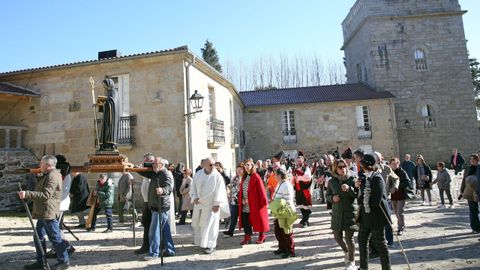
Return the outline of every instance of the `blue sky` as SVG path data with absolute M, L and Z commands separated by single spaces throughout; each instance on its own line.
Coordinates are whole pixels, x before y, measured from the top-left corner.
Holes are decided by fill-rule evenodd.
M 164 1 L 156 0 L 134 1 L 117 0 L 53 1 L 14 0 L 0 2 L 2 13 L 0 20 L 0 72 L 97 59 L 97 51 L 119 49 L 123 55 L 166 49 L 187 45 L 194 52 L 201 56 L 200 49 L 207 38 L 213 42 L 219 54 L 221 61 L 248 62 L 260 56 L 277 56 L 281 54 L 319 55 L 326 61 L 341 61 L 343 53 L 340 49 L 343 41 L 341 23 L 356 0 L 306 0 L 302 1 L 272 0 L 259 0 L 229 1 L 225 0 L 183 1 Z M 476 29 L 480 24 L 480 0 L 460 0 L 461 8 L 469 11 L 464 17 L 466 36 L 469 41 L 467 45 L 473 57 L 480 58 L 480 31 Z

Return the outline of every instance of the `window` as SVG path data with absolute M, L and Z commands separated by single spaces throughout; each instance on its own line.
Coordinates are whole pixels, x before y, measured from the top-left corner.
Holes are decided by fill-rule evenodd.
M 436 123 L 435 122 L 433 109 L 431 105 L 424 105 L 421 110 L 421 115 L 424 121 L 424 128 L 431 128 L 436 127 Z
M 369 116 L 368 106 L 356 106 L 355 110 L 357 126 L 357 131 L 358 139 L 371 139 L 372 137 L 371 127 L 370 123 Z
M 420 49 L 416 49 L 414 52 L 414 56 L 415 66 L 416 70 L 427 70 L 427 66 L 426 55 L 424 51 Z
M 126 75 L 122 75 L 110 76 L 110 77 L 114 82 L 114 89 L 117 90 L 117 93 L 119 109 L 120 117 L 129 116 L 130 116 L 129 95 L 129 76 L 127 73 Z
M 210 120 L 215 119 L 216 117 L 216 111 L 215 96 L 215 92 L 213 87 L 210 87 L 209 90 L 208 94 L 209 100 L 209 112 Z
M 296 135 L 295 122 L 294 111 L 284 111 L 282 115 L 282 119 L 283 139 L 284 143 L 288 144 L 297 142 Z
M 363 81 L 362 68 L 360 64 L 357 64 L 356 67 L 357 76 L 357 80 L 358 82 L 362 82 Z

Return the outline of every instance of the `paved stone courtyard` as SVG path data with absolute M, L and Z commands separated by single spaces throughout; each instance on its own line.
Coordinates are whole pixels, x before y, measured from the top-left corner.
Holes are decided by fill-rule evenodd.
M 311 226 L 303 229 L 295 227 L 295 235 L 297 258 L 282 259 L 271 252 L 277 248 L 272 229 L 268 235 L 267 242 L 260 245 L 253 244 L 241 247 L 239 243 L 242 239 L 242 235 L 239 231 L 232 237 L 219 236 L 217 251 L 211 255 L 204 255 L 201 249 L 192 245 L 192 231 L 190 226 L 177 226 L 177 234 L 174 238 L 178 256 L 165 258 L 165 263 L 162 269 L 240 269 L 314 269 L 343 269 L 343 253 L 335 242 L 329 228 L 330 217 L 324 205 L 314 205 Z M 468 221 L 468 207 L 465 201 L 455 202 L 457 207 L 453 209 L 439 209 L 435 206 L 421 206 L 420 200 L 407 202 L 406 213 L 407 231 L 400 239 L 413 269 L 480 269 L 480 235 L 472 234 Z M 134 254 L 133 250 L 137 248 L 132 246 L 132 232 L 126 225 L 115 227 L 114 233 L 106 234 L 101 233 L 106 227 L 104 216 L 99 216 L 100 222 L 96 232 L 90 233 L 83 230 L 74 229 L 81 241 L 74 243 L 77 249 L 71 259 L 72 269 L 158 269 L 161 261 L 147 262 L 142 261 L 143 256 Z M 26 217 L 0 217 L 0 269 L 22 269 L 23 265 L 33 262 L 34 252 L 31 230 Z M 397 241 L 391 251 L 392 269 L 407 269 L 408 268 Z M 371 260 L 371 269 L 381 269 L 379 259 Z M 76 218 L 68 216 L 65 224 L 72 226 L 76 225 Z M 141 244 L 142 228 L 137 229 L 137 244 Z M 434 200 L 438 200 L 438 193 L 434 192 Z M 358 265 L 358 250 L 355 258 Z M 68 239 L 75 241 L 69 234 Z M 458 184 L 453 186 L 458 189 Z M 50 260 L 52 265 L 55 260 Z

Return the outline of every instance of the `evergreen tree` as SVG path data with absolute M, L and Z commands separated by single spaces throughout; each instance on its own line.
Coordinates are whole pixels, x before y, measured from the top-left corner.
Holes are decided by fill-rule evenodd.
M 480 110 L 480 64 L 477 60 L 476 58 L 470 58 L 469 61 L 473 86 L 474 88 L 477 109 Z
M 222 71 L 222 67 L 219 62 L 219 58 L 217 54 L 217 52 L 212 43 L 207 39 L 205 43 L 203 48 L 201 49 L 202 55 L 202 57 L 205 61 L 219 72 L 221 73 Z

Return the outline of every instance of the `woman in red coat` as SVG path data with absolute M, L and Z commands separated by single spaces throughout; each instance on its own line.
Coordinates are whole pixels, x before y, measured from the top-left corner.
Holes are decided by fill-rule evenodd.
M 243 226 L 245 232 L 244 239 L 241 243 L 243 245 L 251 243 L 251 236 L 254 231 L 259 232 L 259 236 L 256 242 L 258 245 L 265 241 L 266 237 L 265 233 L 269 231 L 269 220 L 267 208 L 267 199 L 264 184 L 260 177 L 256 172 L 256 169 L 253 160 L 249 159 L 244 163 L 245 173 L 240 182 L 238 199 L 239 203 L 239 224 L 240 230 Z

